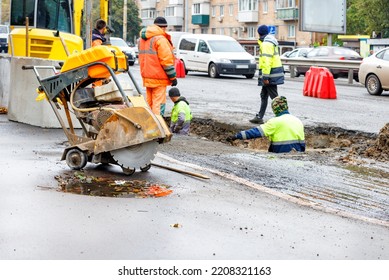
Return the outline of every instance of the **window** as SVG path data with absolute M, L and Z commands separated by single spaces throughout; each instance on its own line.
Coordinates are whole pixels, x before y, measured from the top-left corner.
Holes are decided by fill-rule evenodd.
M 219 34 L 221 35 L 225 35 L 225 33 L 223 32 L 225 32 L 224 28 L 220 28 L 220 30 Z
M 234 8 L 233 4 L 230 4 L 229 7 L 229 15 L 232 16 L 233 16 L 234 12 Z
M 211 13 L 212 17 L 215 17 L 216 15 L 216 8 L 217 7 L 213 6 L 211 8 Z
M 232 41 L 228 40 L 229 41 L 219 40 L 209 40 L 208 42 L 210 47 L 212 51 L 217 52 L 243 52 L 245 51 L 241 45 L 236 41 Z
M 185 38 L 181 40 L 179 47 L 180 50 L 194 51 L 195 49 L 196 44 L 197 40 L 192 38 Z
M 258 1 L 256 0 L 239 0 L 239 11 L 258 11 L 258 7 L 257 5 Z
M 153 19 L 157 17 L 156 12 L 153 8 L 153 10 L 145 9 L 146 10 L 141 10 L 141 18 L 146 19 L 152 18 Z
M 248 37 L 251 38 L 255 38 L 257 33 L 256 27 L 251 26 L 249 27 L 248 28 Z
M 263 2 L 263 13 L 266 14 L 268 13 L 268 2 L 269 1 L 265 0 Z
M 204 40 L 200 40 L 199 42 L 197 51 L 205 53 L 209 53 L 209 49 L 205 41 Z
M 165 12 L 165 16 L 175 16 L 175 8 L 174 6 L 172 7 L 166 7 Z
M 193 15 L 197 15 L 200 14 L 200 3 L 196 3 L 198 4 L 193 4 L 192 13 Z
M 278 9 L 281 8 L 295 8 L 296 4 L 295 6 L 295 0 L 277 0 L 276 6 Z
M 40 28 L 44 28 L 66 32 L 70 33 L 72 30 L 72 20 L 70 10 L 70 6 L 65 3 L 64 5 L 60 2 L 56 0 L 39 0 L 37 3 L 37 9 L 34 8 L 35 1 L 23 0 L 25 1 L 11 1 L 12 8 L 11 21 L 11 25 L 25 25 L 25 18 L 29 16 L 29 25 L 33 27 L 36 21 L 36 27 Z
M 295 36 L 295 30 L 296 32 L 295 27 L 295 25 L 288 25 L 288 37 L 290 38 L 294 38 Z
M 220 16 L 224 16 L 224 5 L 220 5 L 219 9 L 220 15 Z

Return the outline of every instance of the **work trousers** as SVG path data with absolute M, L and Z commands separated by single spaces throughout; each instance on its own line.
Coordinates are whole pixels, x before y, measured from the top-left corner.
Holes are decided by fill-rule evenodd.
M 262 89 L 260 94 L 261 100 L 260 110 L 258 114 L 258 118 L 263 119 L 264 116 L 267 108 L 268 103 L 268 99 L 269 97 L 273 100 L 274 98 L 278 96 L 277 85 L 265 85 L 267 86 L 262 86 Z
M 152 111 L 155 115 L 159 115 L 164 116 L 164 114 L 166 103 L 166 86 L 161 86 L 152 88 L 150 87 L 146 87 L 146 100 L 150 107 Z

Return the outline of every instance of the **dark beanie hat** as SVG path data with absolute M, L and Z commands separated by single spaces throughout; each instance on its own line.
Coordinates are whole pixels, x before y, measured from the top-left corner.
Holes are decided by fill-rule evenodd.
M 260 25 L 258 28 L 258 30 L 257 30 L 259 35 L 265 35 L 269 34 L 268 26 L 264 25 Z
M 178 88 L 176 87 L 172 87 L 169 91 L 169 97 L 178 97 L 180 96 L 180 92 Z
M 158 26 L 163 27 L 167 27 L 168 25 L 166 19 L 163 17 L 158 17 L 154 20 L 154 24 L 156 24 Z

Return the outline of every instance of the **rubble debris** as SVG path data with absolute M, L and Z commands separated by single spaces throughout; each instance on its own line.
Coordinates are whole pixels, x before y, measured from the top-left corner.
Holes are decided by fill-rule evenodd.
M 368 157 L 370 157 L 380 161 L 389 161 L 389 123 L 387 123 L 380 131 L 373 145 L 367 148 L 364 154 Z

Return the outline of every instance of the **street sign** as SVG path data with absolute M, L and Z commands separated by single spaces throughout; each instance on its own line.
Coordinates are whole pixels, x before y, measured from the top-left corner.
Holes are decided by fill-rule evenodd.
M 276 31 L 276 26 L 269 26 L 271 25 L 268 26 L 269 34 L 271 34 L 275 35 L 277 30 Z

